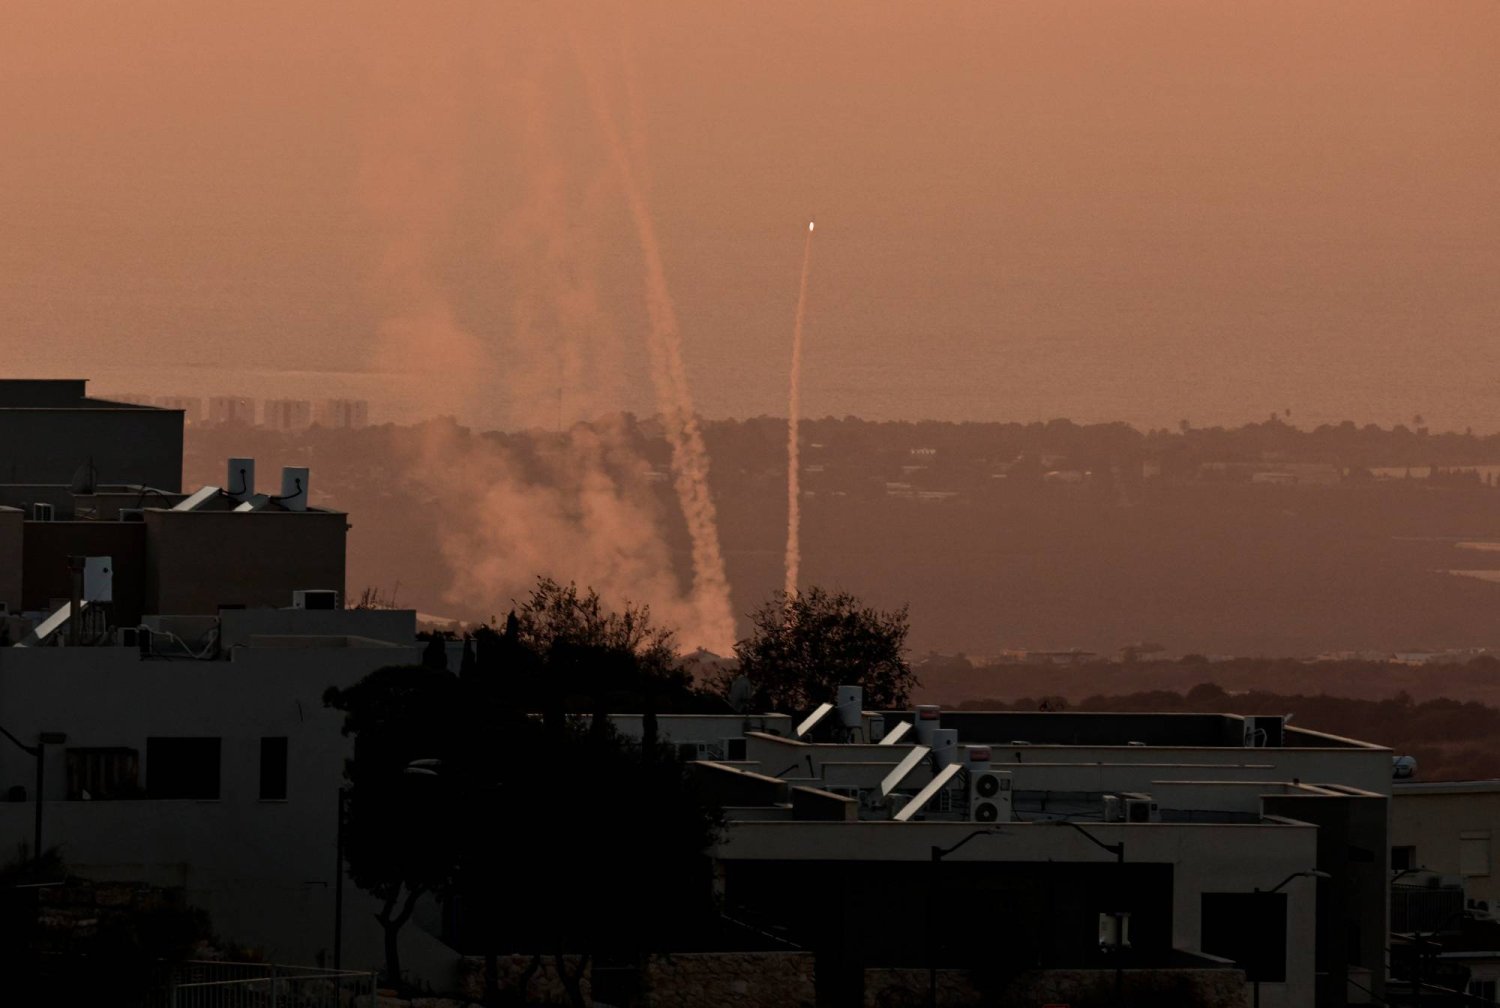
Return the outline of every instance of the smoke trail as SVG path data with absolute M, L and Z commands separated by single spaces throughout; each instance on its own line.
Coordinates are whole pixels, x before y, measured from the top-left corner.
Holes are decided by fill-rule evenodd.
M 393 373 L 417 376 L 415 393 L 429 414 L 507 415 L 511 424 L 551 428 L 555 421 L 558 383 L 583 396 L 591 421 L 555 435 L 474 434 L 451 420 L 429 422 L 412 439 L 400 438 L 398 473 L 432 508 L 444 602 L 471 618 L 502 611 L 543 575 L 594 587 L 613 605 L 628 601 L 649 605 L 656 620 L 678 630 L 680 643 L 728 650 L 734 635 L 727 605 L 704 616 L 702 598 L 683 585 L 667 539 L 650 466 L 637 447 L 647 435 L 627 417 L 597 415 L 624 387 L 628 349 L 601 306 L 594 278 L 601 267 L 598 237 L 591 228 L 618 199 L 615 174 L 606 161 L 591 177 L 567 148 L 566 89 L 549 85 L 550 52 L 529 47 L 502 57 L 477 39 L 532 37 L 481 30 L 467 16 L 448 21 L 422 16 L 381 23 L 368 43 L 369 79 L 379 83 L 357 187 L 376 232 L 378 254 L 371 277 L 372 306 L 383 315 L 371 357 Z M 515 184 L 498 190 L 463 165 L 490 148 L 507 152 L 518 172 Z M 412 61 L 404 45 L 413 32 L 432 33 L 423 51 L 465 53 L 463 60 Z M 550 15 L 538 12 L 540 32 Z
M 800 575 L 800 469 L 799 430 L 801 387 L 801 362 L 804 324 L 814 223 L 810 222 L 806 239 L 795 319 L 789 381 L 788 436 L 788 525 L 785 561 L 785 594 L 789 600 L 797 594 Z
M 703 625 L 718 628 L 706 646 L 725 654 L 734 642 L 734 624 L 726 574 L 718 538 L 716 509 L 709 492 L 707 455 L 683 364 L 681 335 L 665 272 L 654 223 L 624 143 L 604 101 L 600 85 L 574 40 L 574 51 L 587 90 L 590 103 L 604 135 L 624 193 L 644 259 L 648 316 L 648 343 L 653 384 L 672 454 L 674 483 L 691 539 L 694 597 Z

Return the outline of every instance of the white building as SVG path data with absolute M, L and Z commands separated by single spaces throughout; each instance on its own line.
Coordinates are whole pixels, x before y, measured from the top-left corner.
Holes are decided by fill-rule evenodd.
M 69 870 L 86 877 L 184 888 L 188 901 L 207 910 L 220 936 L 262 947 L 279 960 L 310 963 L 332 959 L 338 798 L 349 741 L 341 734 L 342 714 L 324 707 L 321 694 L 330 686 L 349 686 L 376 668 L 420 662 L 413 611 L 226 609 L 218 618 L 147 619 L 158 627 L 149 657 L 141 646 L 0 648 L 0 724 L 28 745 L 42 738 L 63 739 L 43 747 L 43 847 L 58 845 Z M 0 740 L 0 817 L 0 849 L 12 852 L 31 846 L 35 821 L 36 760 Z M 351 885 L 345 888 L 343 965 L 377 968 L 383 957 L 370 899 Z M 454 956 L 418 927 L 402 937 L 417 972 L 448 969 Z
M 862 712 L 846 703 L 848 717 L 830 716 L 804 733 L 740 718 L 743 744 L 704 719 L 659 718 L 660 735 L 707 757 L 697 769 L 728 809 L 729 827 L 716 852 L 725 905 L 731 914 L 818 951 L 820 987 L 927 965 L 969 969 L 1162 969 L 1187 957 L 1236 960 L 1258 984 L 1261 1005 L 1309 1008 L 1380 1000 L 1384 986 L 1391 753 L 1383 748 L 1285 725 L 1281 719 L 1210 715 L 937 712 Z M 1121 956 L 1100 950 L 1117 914 L 1127 915 L 1131 948 Z M 928 914 L 936 920 L 935 951 L 921 937 Z M 829 997 L 855 997 L 869 992 L 825 989 Z M 636 719 L 620 719 L 627 734 L 640 731 Z

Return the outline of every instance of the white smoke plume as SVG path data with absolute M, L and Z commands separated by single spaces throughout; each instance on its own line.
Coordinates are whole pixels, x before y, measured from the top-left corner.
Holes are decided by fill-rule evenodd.
M 704 620 L 717 628 L 711 649 L 731 647 L 734 640 L 734 623 L 727 578 L 719 542 L 716 511 L 708 486 L 708 458 L 683 361 L 681 334 L 652 217 L 628 151 L 603 96 L 603 90 L 591 64 L 579 50 L 575 36 L 574 45 L 591 104 L 611 154 L 644 257 L 651 371 L 658 404 L 671 448 L 674 484 L 687 524 L 692 549 L 693 593 Z
M 476 39 L 517 37 L 479 20 L 442 26 L 454 43 L 452 60 L 403 62 L 401 45 L 371 51 L 370 77 L 386 89 L 362 162 L 361 194 L 383 237 L 371 291 L 387 315 L 372 351 L 373 362 L 427 389 L 430 414 L 493 412 L 498 400 L 512 421 L 533 429 L 527 441 L 472 434 L 451 421 L 428 424 L 417 456 L 403 461 L 429 498 L 446 568 L 453 572 L 446 602 L 469 611 L 501 613 L 542 575 L 593 587 L 609 602 L 647 604 L 658 621 L 677 630 L 680 644 L 727 652 L 734 640 L 734 626 L 706 481 L 705 453 L 682 366 L 675 319 L 644 200 L 613 124 L 609 136 L 616 172 L 579 170 L 588 161 L 567 148 L 568 97 L 546 47 L 521 46 L 521 53 L 492 53 Z M 624 419 L 606 417 L 631 349 L 600 305 L 597 290 L 604 204 L 616 200 L 619 169 L 647 263 L 651 365 L 692 545 L 693 589 L 683 591 L 651 481 L 653 476 Z M 476 181 L 475 152 L 503 145 L 512 179 L 492 192 Z M 493 216 L 488 240 L 475 240 L 475 219 Z M 572 414 L 591 420 L 549 435 Z M 425 40 L 426 51 L 445 51 L 439 40 Z M 400 31 L 429 29 L 403 20 Z
M 813 225 L 810 221 L 806 239 L 795 318 L 789 378 L 788 436 L 788 527 L 785 560 L 785 595 L 789 599 L 797 594 L 800 581 L 800 462 L 799 427 L 801 412 L 801 382 L 803 335 L 812 246 Z

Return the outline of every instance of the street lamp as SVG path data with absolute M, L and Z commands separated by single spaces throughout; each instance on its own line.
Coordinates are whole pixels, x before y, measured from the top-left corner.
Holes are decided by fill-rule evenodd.
M 1123 944 L 1125 932 L 1125 911 L 1117 908 L 1114 914 L 1115 920 L 1115 942 L 1114 947 L 1115 969 L 1115 1001 L 1117 1005 L 1123 1005 Z M 1072 828 L 1096 846 L 1115 856 L 1117 865 L 1122 869 L 1125 862 L 1125 849 L 1123 841 L 1108 843 L 1101 840 L 1075 821 L 1065 819 L 1053 820 L 1054 824 L 1065 825 Z
M 0 727 L 0 733 L 24 752 L 35 758 L 35 773 L 36 781 L 33 862 L 39 865 L 42 853 L 43 797 L 44 773 L 44 747 L 49 744 L 66 744 L 67 734 L 60 732 L 39 732 L 37 744 L 31 745 L 24 743 L 4 727 Z
M 926 913 L 926 932 L 928 968 L 928 1008 L 936 1008 L 936 953 L 934 895 L 938 874 L 938 866 L 944 857 L 953 853 L 975 838 L 987 835 L 1004 835 L 1005 831 L 995 826 L 976 830 L 968 834 L 952 845 L 946 848 L 935 845 L 930 846 L 931 879 L 927 890 Z
M 1302 878 L 1328 879 L 1332 877 L 1328 872 L 1316 869 L 1311 869 L 1291 873 L 1275 886 L 1267 890 L 1262 890 L 1257 886 L 1253 891 L 1257 894 L 1271 895 L 1278 892 L 1295 879 Z M 1260 1008 L 1260 992 L 1262 968 L 1263 964 L 1257 963 L 1255 976 L 1252 981 L 1253 997 L 1252 1008 Z M 1283 948 L 1283 958 L 1285 953 Z

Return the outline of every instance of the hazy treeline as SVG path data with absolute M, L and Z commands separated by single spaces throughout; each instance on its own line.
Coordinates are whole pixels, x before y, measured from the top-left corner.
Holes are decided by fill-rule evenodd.
M 957 705 L 962 710 L 1064 710 L 1124 712 L 1177 712 L 1293 715 L 1293 725 L 1378 744 L 1417 758 L 1419 780 L 1456 780 L 1500 777 L 1500 752 L 1492 743 L 1500 733 L 1500 709 L 1479 703 L 1440 697 L 1419 701 L 1404 693 L 1378 700 L 1326 695 L 1288 694 L 1257 690 L 1233 694 L 1216 684 L 1203 683 L 1182 692 L 1155 690 L 1117 695 L 1090 695 L 1074 702 L 1058 696 L 1028 696 L 1017 700 L 975 699 Z
M 802 424 L 802 580 L 850 591 L 882 609 L 910 604 L 914 648 L 994 656 L 1004 649 L 1086 649 L 1108 656 L 1133 641 L 1158 641 L 1171 653 L 1309 655 L 1336 650 L 1409 650 L 1500 645 L 1489 618 L 1500 598 L 1496 585 L 1441 572 L 1491 565 L 1489 555 L 1456 544 L 1500 539 L 1500 514 L 1491 487 L 1444 479 L 1345 480 L 1335 485 L 1251 485 L 1243 471 L 1222 479 L 1208 462 L 1303 460 L 1326 466 L 1430 464 L 1450 469 L 1500 457 L 1497 439 L 1345 425 L 1305 432 L 1277 420 L 1229 430 L 1136 431 L 1126 425 L 897 423 L 825 418 Z M 350 513 L 348 591 L 377 588 L 386 599 L 438 615 L 481 621 L 505 610 L 535 572 L 597 585 L 612 601 L 646 602 L 691 645 L 690 542 L 670 480 L 670 447 L 655 421 L 621 415 L 608 427 L 482 433 L 447 421 L 288 433 L 245 427 L 190 428 L 185 476 L 189 484 L 223 483 L 225 457 L 257 456 L 264 485 L 282 464 L 310 466 L 312 501 Z M 739 635 L 748 613 L 783 582 L 787 515 L 785 420 L 764 418 L 706 423 L 711 485 Z M 1083 482 L 1046 479 L 1055 470 L 1092 473 Z
M 925 702 L 972 705 L 975 697 L 1048 696 L 1079 705 L 1104 692 L 1113 695 L 1138 692 L 1183 693 L 1207 681 L 1237 697 L 1257 692 L 1286 695 L 1302 694 L 1313 688 L 1320 694 L 1382 700 L 1408 695 L 1421 698 L 1438 695 L 1500 707 L 1500 659 L 1484 654 L 1469 660 L 1420 665 L 1384 660 L 1351 659 L 1310 661 L 1294 658 L 1238 658 L 1214 661 L 1196 655 L 1170 660 L 1123 662 L 1102 659 L 1064 666 L 1013 663 L 977 664 L 961 656 L 932 656 L 913 663 L 922 684 L 917 695 Z

